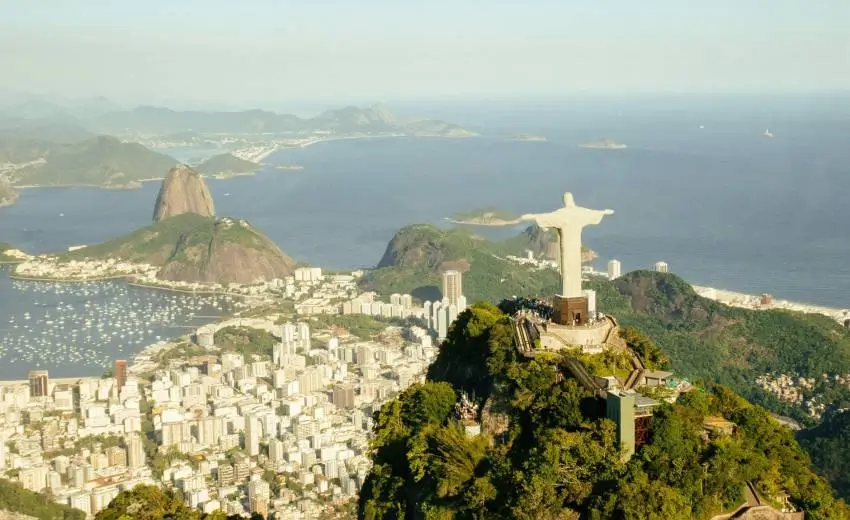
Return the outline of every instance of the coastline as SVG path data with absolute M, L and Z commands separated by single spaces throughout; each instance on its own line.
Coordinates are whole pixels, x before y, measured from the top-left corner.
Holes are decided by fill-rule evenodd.
M 499 227 L 503 227 L 517 225 L 521 224 L 523 221 L 519 219 L 515 219 L 510 221 L 505 221 L 501 220 L 495 221 L 487 221 L 485 222 L 469 220 L 459 220 L 448 217 L 444 217 L 444 220 L 454 224 L 476 226 Z
M 771 303 L 762 304 L 760 296 L 735 291 L 691 284 L 695 291 L 701 296 L 730 306 L 758 310 L 786 310 L 814 314 L 821 314 L 834 319 L 841 324 L 850 317 L 850 308 L 836 308 L 810 303 L 793 301 L 782 299 L 772 299 Z

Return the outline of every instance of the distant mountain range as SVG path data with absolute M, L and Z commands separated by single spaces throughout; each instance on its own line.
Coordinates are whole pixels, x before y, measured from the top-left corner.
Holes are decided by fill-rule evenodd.
M 115 111 L 106 100 L 94 100 L 87 109 L 70 111 L 54 104 L 30 102 L 0 111 L 0 172 L 14 185 L 91 185 L 109 187 L 134 187 L 141 180 L 159 177 L 159 172 L 168 171 L 177 161 L 132 141 L 152 138 L 168 141 L 194 141 L 197 136 L 204 135 L 207 140 L 239 135 L 251 142 L 300 137 L 306 134 L 322 134 L 342 136 L 388 134 L 424 137 L 468 137 L 476 134 L 457 125 L 438 120 L 397 118 L 383 104 L 363 108 L 349 107 L 328 111 L 312 118 L 255 110 L 235 112 L 176 111 L 166 108 L 147 106 L 125 111 Z M 206 174 L 252 172 L 257 167 L 231 156 L 222 156 L 200 168 Z
M 243 134 L 320 132 L 349 133 L 398 133 L 421 136 L 464 137 L 476 134 L 457 125 L 438 120 L 396 117 L 385 105 L 377 104 L 365 108 L 350 106 L 325 112 L 313 118 L 303 118 L 290 114 L 280 114 L 263 110 L 231 111 L 179 111 L 164 107 L 140 106 L 131 110 L 117 110 L 104 99 L 85 108 L 72 110 L 48 102 L 29 102 L 0 110 L 0 130 L 11 127 L 9 122 L 29 121 L 52 125 L 59 124 L 78 126 L 82 130 L 98 134 L 159 136 L 183 133 L 239 133 Z

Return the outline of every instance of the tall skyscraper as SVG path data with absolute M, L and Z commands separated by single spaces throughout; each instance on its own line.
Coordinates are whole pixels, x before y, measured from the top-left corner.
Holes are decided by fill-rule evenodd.
M 607 271 L 609 280 L 613 280 L 621 276 L 621 264 L 619 260 L 615 259 L 611 259 L 608 263 L 608 269 Z
M 284 343 L 294 343 L 296 339 L 297 335 L 297 329 L 296 325 L 290 322 L 286 322 L 282 327 L 281 341 Z
M 247 415 L 245 418 L 246 423 L 245 434 L 245 448 L 249 456 L 255 456 L 259 455 L 260 425 L 259 421 L 252 415 Z
M 654 263 L 654 270 L 658 272 L 664 273 L 668 273 L 669 271 L 669 267 L 667 263 L 662 261 L 661 261 Z
M 46 397 L 49 395 L 48 386 L 49 380 L 48 371 L 44 370 L 35 370 L 29 372 L 29 378 L 30 396 L 33 397 Z
M 458 300 L 462 293 L 462 275 L 460 271 L 453 269 L 443 271 L 442 276 L 442 290 L 443 298 L 448 298 L 450 304 L 458 305 Z
M 126 382 L 127 374 L 127 360 L 116 360 L 114 368 L 114 376 L 116 380 L 116 384 L 119 391 L 121 390 Z
M 310 327 L 307 322 L 299 322 L 297 326 L 298 332 L 298 340 L 300 348 L 304 352 L 309 352 L 311 349 L 311 338 Z
M 125 443 L 127 451 L 127 465 L 131 468 L 140 468 L 145 466 L 145 454 L 143 441 L 138 434 L 130 434 L 125 439 Z

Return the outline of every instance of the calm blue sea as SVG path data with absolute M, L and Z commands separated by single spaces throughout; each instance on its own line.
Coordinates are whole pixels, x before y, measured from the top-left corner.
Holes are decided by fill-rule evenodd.
M 850 204 L 845 203 L 850 189 L 850 103 L 845 99 L 796 99 L 792 102 L 769 100 L 752 104 L 704 99 L 653 100 L 640 104 L 622 102 L 533 106 L 433 108 L 427 115 L 457 121 L 480 132 L 483 137 L 464 139 L 397 138 L 335 142 L 276 152 L 268 161 L 304 165 L 301 171 L 268 170 L 256 176 L 209 182 L 218 213 L 249 219 L 296 259 L 328 267 L 371 267 L 380 259 L 387 242 L 401 226 L 422 221 L 442 225 L 442 218 L 458 211 L 481 206 L 498 206 L 515 212 L 546 211 L 560 206 L 564 190 L 573 191 L 578 204 L 617 211 L 598 226 L 586 228 L 584 242 L 600 253 L 598 269 L 613 256 L 621 260 L 625 271 L 647 267 L 659 259 L 669 263 L 672 271 L 692 282 L 746 292 L 770 292 L 780 297 L 850 309 Z M 74 245 L 95 243 L 149 224 L 158 185 L 152 182 L 135 191 L 55 188 L 23 190 L 18 205 L 0 209 L 0 238 L 32 252 L 59 250 Z M 0 339 L 5 314 L 20 314 L 31 302 L 0 275 Z M 585 150 L 576 144 L 605 137 L 629 144 L 627 150 Z M 510 142 L 504 138 L 517 133 L 541 133 L 547 142 Z M 495 235 L 520 231 L 516 230 L 489 231 Z M 762 135 L 768 128 L 776 138 Z

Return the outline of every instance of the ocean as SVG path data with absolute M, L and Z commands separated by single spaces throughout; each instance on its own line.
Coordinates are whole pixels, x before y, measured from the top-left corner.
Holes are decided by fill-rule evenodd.
M 668 263 L 672 271 L 693 283 L 750 293 L 771 292 L 775 297 L 850 309 L 850 206 L 844 201 L 850 190 L 850 149 L 845 142 L 850 130 L 850 106 L 845 99 L 768 100 L 756 103 L 677 99 L 668 102 L 567 104 L 563 106 L 451 107 L 427 112 L 481 132 L 481 137 L 464 139 L 396 138 L 331 142 L 275 152 L 267 162 L 305 166 L 299 171 L 266 169 L 255 176 L 209 181 L 218 214 L 244 218 L 265 232 L 293 258 L 329 268 L 371 267 L 377 263 L 393 234 L 404 225 L 424 221 L 445 227 L 444 217 L 463 210 L 492 205 L 515 213 L 548 211 L 561 206 L 563 192 L 572 191 L 578 204 L 617 212 L 598 225 L 585 228 L 584 242 L 599 253 L 598 270 L 612 257 L 621 260 L 624 271 L 647 268 L 660 259 Z M 115 191 L 84 188 L 23 189 L 18 204 L 0 210 L 0 239 L 32 252 L 63 250 L 69 246 L 96 243 L 149 224 L 159 183 L 147 183 L 139 190 Z M 0 275 L 0 342 L 5 334 L 3 315 L 18 315 L 31 307 L 31 299 Z M 604 137 L 628 144 L 626 150 L 587 150 L 576 145 Z M 543 134 L 548 141 L 509 142 L 506 138 L 519 133 Z M 521 231 L 516 229 L 479 229 L 480 233 L 495 237 Z M 776 137 L 764 137 L 766 128 Z

